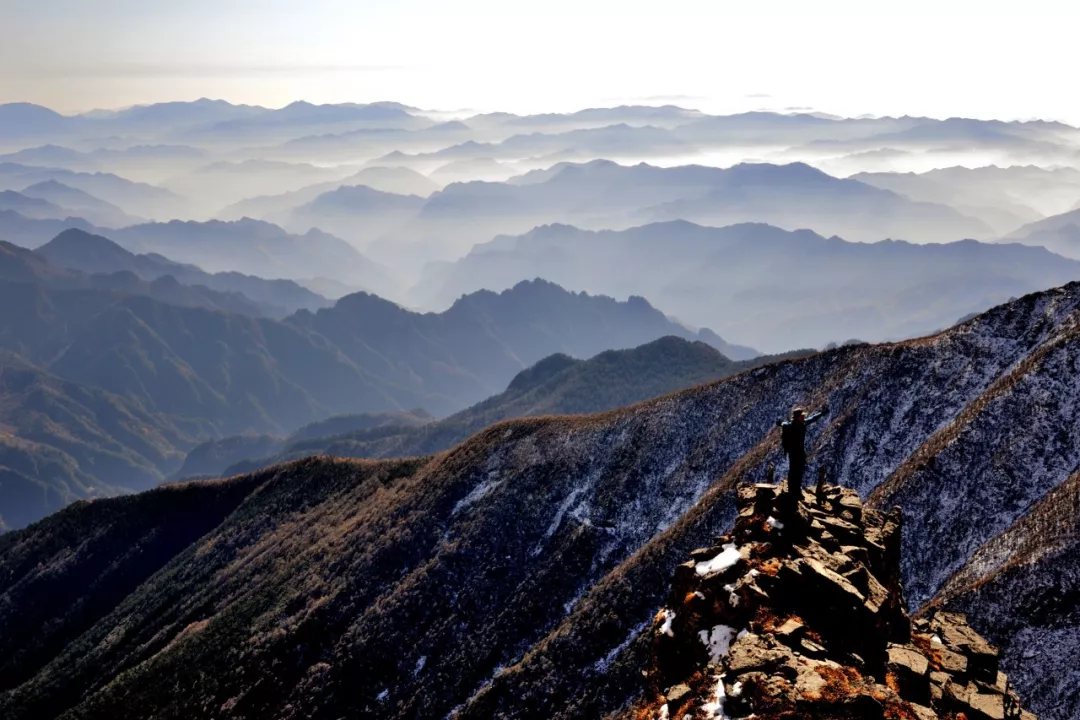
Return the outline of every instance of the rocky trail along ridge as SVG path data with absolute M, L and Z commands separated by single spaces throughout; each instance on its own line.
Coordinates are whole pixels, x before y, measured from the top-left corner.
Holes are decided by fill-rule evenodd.
M 795 509 L 776 486 L 761 484 L 738 487 L 738 514 L 733 531 L 712 546 L 692 551 L 690 560 L 677 568 L 667 604 L 654 620 L 651 661 L 645 672 L 646 698 L 627 715 L 637 720 L 827 718 L 910 720 L 1029 720 L 1036 716 L 1023 709 L 1005 674 L 999 670 L 999 652 L 971 629 L 963 615 L 935 610 L 913 620 L 907 615 L 901 583 L 901 515 L 864 508 L 856 492 L 838 487 L 823 488 L 820 494 L 805 493 Z

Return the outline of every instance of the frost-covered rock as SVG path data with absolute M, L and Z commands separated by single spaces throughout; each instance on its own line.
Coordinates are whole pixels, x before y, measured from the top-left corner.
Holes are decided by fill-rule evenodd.
M 675 720 L 722 718 L 848 720 L 918 719 L 1018 720 L 1035 717 L 1023 710 L 1007 676 L 999 671 L 999 652 L 968 626 L 964 616 L 935 610 L 912 623 L 907 614 L 899 580 L 900 516 L 862 509 L 852 492 L 830 487 L 796 506 L 784 501 L 779 490 L 759 485 L 739 488 L 738 520 L 724 547 L 743 547 L 751 571 L 731 563 L 723 573 L 694 573 L 695 559 L 677 569 L 667 603 L 679 609 L 659 620 L 668 625 L 677 616 L 680 632 L 654 634 L 651 660 L 645 672 L 646 697 L 623 714 L 627 718 L 665 716 Z M 839 546 L 827 527 L 849 526 L 845 545 Z M 788 530 L 779 537 L 769 519 L 784 516 Z

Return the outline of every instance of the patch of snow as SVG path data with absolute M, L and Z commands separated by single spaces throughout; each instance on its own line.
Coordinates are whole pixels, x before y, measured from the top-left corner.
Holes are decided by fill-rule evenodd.
M 931 639 L 932 642 L 936 644 L 943 644 L 943 642 L 940 636 L 936 634 L 934 634 Z
M 575 488 L 559 507 L 553 520 L 546 531 L 545 537 L 551 538 L 561 524 L 566 514 L 574 504 L 583 491 L 583 488 Z
M 702 706 L 703 717 L 718 720 L 731 720 L 724 710 L 726 698 L 726 694 L 724 686 L 724 675 L 720 674 L 717 678 L 717 686 L 712 700 Z
M 426 663 L 427 657 L 422 655 L 418 660 L 414 669 L 413 675 L 416 676 L 422 671 Z
M 722 572 L 734 566 L 740 560 L 740 553 L 734 544 L 725 544 L 721 553 L 710 560 L 697 563 L 695 568 L 698 575 L 704 576 L 714 572 Z
M 695 597 L 701 600 L 705 600 L 706 596 L 700 591 L 695 591 L 694 594 Z
M 749 630 L 747 629 L 743 629 L 737 634 L 736 639 L 736 640 L 740 640 L 745 637 L 749 634 Z
M 462 510 L 478 501 L 490 493 L 502 484 L 502 480 L 494 480 L 495 473 L 490 473 L 488 479 L 480 483 L 461 500 L 456 503 L 451 514 L 456 515 Z
M 771 516 L 766 519 L 767 525 L 771 528 L 778 531 L 782 531 L 785 527 L 783 523 L 775 518 Z
M 733 640 L 737 638 L 737 631 L 733 628 L 722 624 L 713 627 L 710 632 L 703 630 L 698 633 L 700 641 L 708 648 L 711 663 L 717 663 L 728 654 Z
M 657 720 L 669 720 L 670 715 L 669 706 L 665 703 L 660 709 Z
M 748 577 L 754 578 L 758 577 L 761 573 L 756 569 L 751 569 L 748 573 Z
M 380 702 L 384 702 L 388 699 L 389 693 L 389 689 L 384 689 L 377 695 L 376 700 Z
M 741 696 L 743 689 L 743 684 L 741 681 L 733 684 L 730 694 L 730 697 L 737 697 Z
M 672 624 L 677 614 L 672 610 L 665 608 L 662 612 L 661 616 L 663 617 L 664 621 L 660 629 L 660 633 L 664 634 L 670 637 L 674 637 L 674 633 L 672 629 Z
M 724 590 L 729 593 L 729 604 L 733 607 L 737 607 L 739 603 L 739 598 L 735 592 L 736 587 L 732 584 L 728 584 L 723 587 Z
M 647 619 L 630 630 L 624 641 L 610 651 L 607 655 L 596 662 L 592 669 L 600 673 L 605 673 L 617 656 L 625 650 L 645 629 L 650 624 L 650 620 Z

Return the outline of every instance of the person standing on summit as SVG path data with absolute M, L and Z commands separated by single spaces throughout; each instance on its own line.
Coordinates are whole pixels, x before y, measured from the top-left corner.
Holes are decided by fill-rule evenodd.
M 778 420 L 776 424 L 781 428 L 781 440 L 782 446 L 789 459 L 788 488 L 788 494 L 797 501 L 801 493 L 803 477 L 806 465 L 806 455 L 805 444 L 806 428 L 820 419 L 829 411 L 827 405 L 817 412 L 807 416 L 802 408 L 797 407 L 793 409 L 789 420 Z

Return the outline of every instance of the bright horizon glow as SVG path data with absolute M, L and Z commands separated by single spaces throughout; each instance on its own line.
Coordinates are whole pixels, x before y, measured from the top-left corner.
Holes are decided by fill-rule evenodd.
M 687 0 L 664 4 L 627 0 L 549 0 L 533 8 L 491 0 L 402 0 L 398 2 L 342 0 L 160 0 L 1 0 L 5 22 L 0 28 L 0 102 L 33 102 L 67 113 L 206 97 L 276 108 L 301 99 L 315 103 L 393 101 L 443 111 L 561 112 L 622 104 L 675 104 L 714 113 L 754 110 L 821 111 L 847 116 L 873 115 L 1062 120 L 1080 126 L 1080 100 L 1069 88 L 1080 8 L 1060 1 L 1030 0 L 1019 15 L 1015 3 L 912 0 L 903 4 L 823 0 L 813 3 L 779 0 L 745 7 L 720 0 Z

